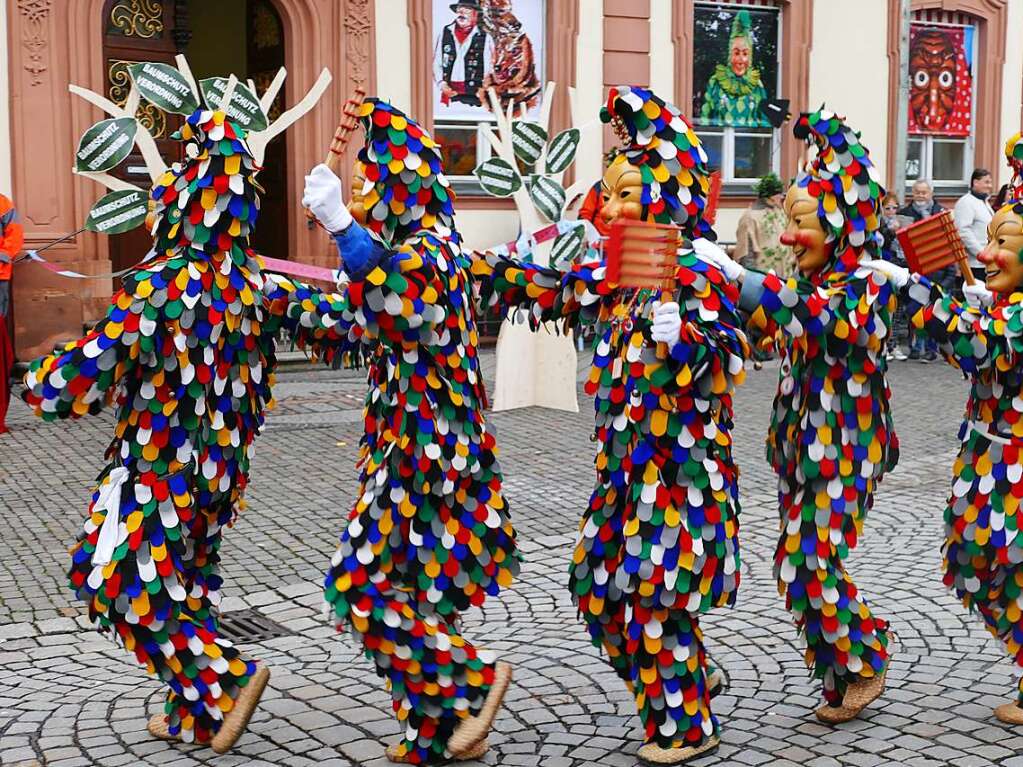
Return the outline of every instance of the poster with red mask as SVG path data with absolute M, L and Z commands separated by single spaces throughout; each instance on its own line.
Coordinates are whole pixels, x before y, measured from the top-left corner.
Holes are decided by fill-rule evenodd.
M 936 26 L 924 24 L 911 24 L 909 73 L 910 81 L 909 106 L 909 133 L 965 137 L 970 134 L 973 109 L 973 74 L 972 70 L 974 35 L 973 27 Z

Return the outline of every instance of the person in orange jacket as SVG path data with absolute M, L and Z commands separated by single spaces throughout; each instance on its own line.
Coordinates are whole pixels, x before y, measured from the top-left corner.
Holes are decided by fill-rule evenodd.
M 24 232 L 15 208 L 11 200 L 0 193 L 0 434 L 7 431 L 5 420 L 10 398 L 10 378 L 14 360 L 14 350 L 8 326 L 11 298 L 10 292 L 13 262 L 23 246 Z

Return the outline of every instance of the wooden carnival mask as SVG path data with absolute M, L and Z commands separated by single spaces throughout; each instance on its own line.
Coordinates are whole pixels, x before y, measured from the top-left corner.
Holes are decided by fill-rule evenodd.
M 366 225 L 367 213 L 365 209 L 363 191 L 366 181 L 366 173 L 365 166 L 361 161 L 357 160 L 353 163 L 350 191 L 350 200 L 347 207 L 353 218 L 357 222 L 361 225 Z
M 627 162 L 624 155 L 620 155 L 605 172 L 602 181 L 602 205 L 600 214 L 605 223 L 609 225 L 618 218 L 637 220 L 643 220 L 643 205 L 642 201 L 643 187 L 642 174 L 638 167 Z
M 782 244 L 792 247 L 798 269 L 808 277 L 822 270 L 832 259 L 834 244 L 827 241 L 827 235 L 818 216 L 818 201 L 810 195 L 805 187 L 793 183 L 785 196 L 784 209 L 788 219 L 788 225 L 780 240 Z
M 955 110 L 957 67 L 956 52 L 951 40 L 942 30 L 934 29 L 923 32 L 914 39 L 910 57 L 910 103 L 917 125 L 926 128 L 941 128 L 945 125 Z
M 993 292 L 1008 294 L 1023 286 L 1023 205 L 1017 203 L 1004 206 L 994 216 L 988 227 L 988 246 L 979 254 L 979 260 L 984 264 L 986 271 L 986 286 Z

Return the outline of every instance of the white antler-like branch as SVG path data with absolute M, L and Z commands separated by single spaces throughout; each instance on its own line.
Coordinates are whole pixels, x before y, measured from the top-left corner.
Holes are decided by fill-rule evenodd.
M 314 84 L 300 101 L 281 115 L 263 131 L 251 134 L 248 143 L 254 159 L 258 165 L 262 164 L 266 147 L 271 140 L 289 127 L 313 108 L 322 96 L 331 82 L 332 78 L 328 69 L 324 68 Z M 261 101 L 261 105 L 271 94 L 276 95 L 274 88 L 279 78 L 282 84 L 284 79 L 282 74 L 286 71 L 282 68 Z M 271 97 L 268 104 L 273 102 Z M 276 90 L 279 90 L 279 83 Z
M 151 180 L 155 183 L 163 174 L 167 167 L 160 154 L 153 136 L 136 117 L 136 112 L 140 98 L 137 88 L 133 83 L 123 108 L 116 103 L 93 91 L 73 84 L 69 85 L 69 91 L 97 107 L 112 117 L 117 118 L 130 118 L 135 120 L 137 124 L 135 143 L 141 153 Z M 127 109 L 133 107 L 132 112 Z
M 192 90 L 197 102 L 201 104 L 203 100 L 201 91 L 196 81 L 184 55 L 180 54 L 175 56 L 175 63 L 180 73 Z
M 260 100 L 260 106 L 264 113 L 267 114 L 282 87 L 287 75 L 286 69 L 282 67 L 278 71 L 264 93 L 263 97 Z M 255 93 L 254 87 L 252 92 Z
M 230 105 L 233 94 L 239 81 L 233 73 L 229 77 L 225 87 L 225 91 L 218 109 L 223 112 L 226 112 Z

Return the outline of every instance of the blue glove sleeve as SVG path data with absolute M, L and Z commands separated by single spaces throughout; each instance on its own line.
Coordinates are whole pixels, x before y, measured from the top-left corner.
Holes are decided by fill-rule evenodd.
M 352 281 L 361 281 L 374 269 L 387 253 L 386 249 L 377 241 L 357 222 L 353 222 L 345 229 L 333 235 L 334 239 L 339 251 L 341 269 L 346 272 Z

